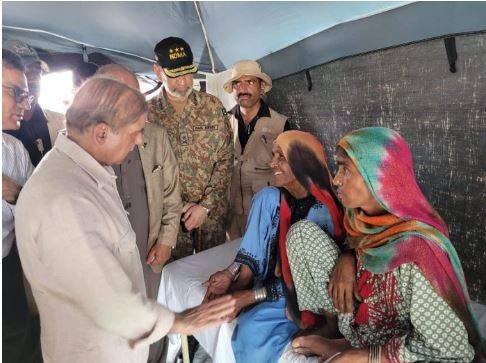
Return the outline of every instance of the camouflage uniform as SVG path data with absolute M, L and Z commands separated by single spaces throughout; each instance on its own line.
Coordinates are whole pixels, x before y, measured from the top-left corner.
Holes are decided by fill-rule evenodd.
M 157 123 L 167 130 L 171 144 L 179 166 L 182 199 L 184 203 L 192 202 L 197 203 L 211 211 L 203 224 L 197 231 L 185 232 L 180 228 L 176 247 L 171 255 L 176 259 L 192 254 L 193 246 L 198 252 L 215 246 L 225 242 L 225 218 L 228 206 L 228 191 L 232 173 L 234 154 L 232 132 L 228 117 L 221 102 L 214 96 L 202 92 L 192 91 L 180 116 L 175 114 L 175 110 L 166 99 L 163 92 L 157 97 L 149 101 L 149 121 Z

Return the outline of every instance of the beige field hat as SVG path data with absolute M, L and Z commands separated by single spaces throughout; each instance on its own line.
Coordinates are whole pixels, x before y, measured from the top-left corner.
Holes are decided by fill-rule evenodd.
M 260 79 L 264 82 L 264 92 L 266 93 L 271 90 L 272 86 L 272 81 L 270 77 L 266 74 L 262 72 L 260 65 L 256 61 L 248 60 L 242 60 L 235 63 L 232 68 L 232 73 L 231 77 L 223 86 L 224 90 L 228 93 L 232 93 L 233 91 L 232 82 L 238 79 L 243 76 L 252 76 L 256 77 Z

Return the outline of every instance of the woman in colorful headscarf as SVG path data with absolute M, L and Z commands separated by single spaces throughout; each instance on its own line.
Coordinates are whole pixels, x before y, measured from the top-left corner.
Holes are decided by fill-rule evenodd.
M 285 244 L 288 229 L 295 222 L 305 219 L 311 221 L 325 234 L 330 236 L 338 242 L 343 240 L 342 213 L 338 202 L 331 189 L 331 180 L 322 144 L 311 134 L 299 131 L 289 131 L 281 134 L 274 143 L 273 158 L 270 164 L 275 174 L 275 187 L 267 187 L 255 195 L 245 233 L 240 248 L 233 264 L 226 269 L 213 274 L 207 282 L 208 289 L 206 299 L 232 291 L 237 300 L 238 312 L 242 311 L 239 316 L 232 340 L 233 351 L 237 362 L 277 362 L 283 350 L 290 342 L 292 336 L 299 330 L 299 326 L 287 318 L 286 309 L 301 326 L 313 326 L 316 322 L 316 316 L 308 312 L 300 313 L 297 308 L 292 276 L 289 268 Z
M 296 351 L 318 354 L 333 362 L 404 362 L 429 361 L 469 362 L 473 360 L 479 341 L 477 325 L 473 317 L 465 280 L 458 256 L 449 239 L 448 230 L 442 219 L 430 205 L 416 183 L 410 151 L 404 139 L 395 131 L 380 127 L 370 127 L 349 133 L 338 142 L 336 159 L 339 169 L 333 181 L 339 198 L 346 208 L 344 222 L 349 244 L 357 253 L 356 281 L 359 300 L 353 314 L 339 314 L 339 328 L 345 339 L 332 340 L 316 336 L 301 337 L 294 340 L 292 345 Z M 315 264 L 316 257 L 298 252 L 305 246 L 318 244 L 312 248 L 322 251 L 319 259 L 333 263 L 331 259 L 323 259 L 327 250 L 334 250 L 333 242 L 310 222 L 300 222 L 289 231 L 287 246 L 292 274 L 296 282 L 298 303 L 301 310 L 329 310 L 329 296 L 321 282 L 329 280 L 328 269 Z

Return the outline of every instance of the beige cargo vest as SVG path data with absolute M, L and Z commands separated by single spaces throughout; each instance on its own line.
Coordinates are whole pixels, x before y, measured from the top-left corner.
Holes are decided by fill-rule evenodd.
M 243 230 L 251 207 L 252 197 L 264 187 L 273 185 L 274 177 L 271 169 L 269 163 L 272 158 L 272 151 L 273 143 L 277 136 L 283 132 L 287 118 L 270 108 L 270 117 L 263 117 L 259 118 L 242 154 L 241 153 L 241 147 L 238 136 L 238 119 L 233 115 L 230 121 L 234 132 L 235 158 L 230 194 L 230 223 L 233 223 L 233 219 L 240 219 Z

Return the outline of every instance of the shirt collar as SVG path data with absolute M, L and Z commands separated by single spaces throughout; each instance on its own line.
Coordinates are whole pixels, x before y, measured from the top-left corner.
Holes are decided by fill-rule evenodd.
M 100 189 L 104 185 L 112 186 L 114 181 L 116 180 L 116 176 L 111 166 L 103 166 L 85 150 L 75 142 L 68 138 L 64 132 L 60 132 L 55 143 L 55 148 L 67 156 L 94 179 Z

